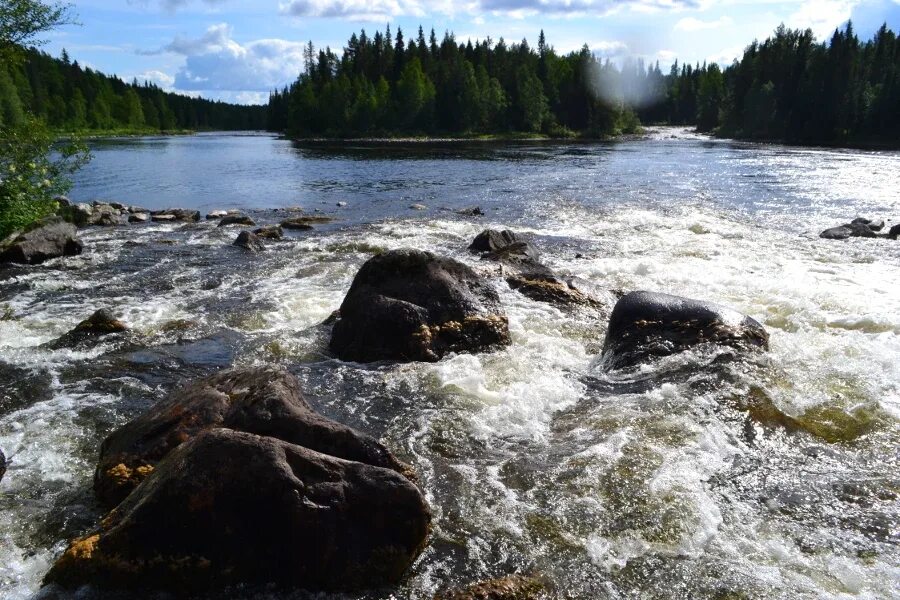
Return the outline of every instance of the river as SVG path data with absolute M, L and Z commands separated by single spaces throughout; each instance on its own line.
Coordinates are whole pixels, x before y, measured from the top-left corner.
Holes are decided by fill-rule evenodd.
M 494 144 L 301 149 L 274 136 L 220 134 L 96 142 L 93 162 L 78 175 L 72 200 L 106 199 L 152 208 L 244 209 L 259 223 L 277 222 L 292 205 L 337 217 L 334 223 L 294 233 L 255 256 L 229 246 L 238 229 L 199 224 L 153 224 L 81 230 L 86 252 L 37 267 L 0 269 L 0 446 L 13 460 L 0 486 L 0 597 L 33 598 L 43 575 L 68 541 L 101 518 L 90 488 L 99 443 L 112 429 L 139 414 L 179 382 L 232 365 L 277 362 L 298 375 L 312 404 L 324 414 L 383 439 L 398 456 L 414 465 L 436 517 L 430 544 L 399 588 L 346 597 L 430 599 L 444 588 L 515 572 L 541 574 L 558 598 L 898 598 L 900 590 L 900 242 L 885 240 L 820 241 L 817 232 L 859 216 L 900 220 L 900 153 L 765 146 L 712 140 L 678 129 L 659 129 L 645 139 L 603 144 Z M 531 300 L 494 280 L 510 320 L 513 345 L 496 353 L 452 356 L 434 364 L 346 364 L 329 356 L 323 322 L 338 306 L 362 262 L 380 250 L 415 246 L 481 267 L 465 246 L 486 226 L 512 228 L 536 243 L 549 266 L 608 289 L 661 291 L 725 303 L 762 321 L 771 334 L 771 352 L 732 363 L 712 365 L 702 353 L 688 352 L 624 374 L 606 374 L 597 365 L 608 315 L 592 310 L 563 311 Z M 109 341 L 85 351 L 40 348 L 103 306 L 120 315 L 140 340 L 139 349 Z M 806 424 L 798 431 L 747 413 L 747 397 Z M 244 589 L 236 598 L 302 598 Z M 461 217 L 456 209 L 481 206 L 483 217 Z

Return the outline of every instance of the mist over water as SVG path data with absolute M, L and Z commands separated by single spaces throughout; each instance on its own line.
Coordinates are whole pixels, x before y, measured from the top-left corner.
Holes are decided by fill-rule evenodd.
M 280 206 L 336 215 L 336 223 L 295 234 L 252 257 L 229 245 L 239 230 L 210 223 L 144 225 L 82 231 L 86 253 L 37 267 L 0 270 L 0 353 L 0 446 L 14 460 L 0 487 L 0 597 L 29 599 L 65 543 L 101 518 L 90 487 L 98 446 L 109 431 L 145 410 L 178 383 L 232 365 L 280 363 L 299 376 L 310 402 L 324 414 L 378 437 L 416 469 L 436 517 L 430 544 L 401 587 L 346 597 L 431 599 L 442 588 L 515 572 L 542 574 L 558 598 L 897 598 L 900 575 L 900 425 L 900 242 L 880 240 L 823 241 L 817 232 L 859 216 L 900 220 L 900 154 L 751 145 L 714 141 L 675 129 L 661 129 L 645 140 L 608 144 L 550 144 L 302 149 L 270 136 L 212 135 L 98 143 L 71 196 L 75 201 L 106 199 L 153 208 L 246 209 L 260 225 L 281 220 Z M 491 278 L 509 315 L 513 346 L 497 353 L 451 356 L 438 363 L 353 365 L 328 357 L 326 318 L 338 307 L 358 268 L 375 252 L 400 247 L 422 248 L 463 260 Z M 525 235 L 542 250 L 547 265 L 608 290 L 655 290 L 725 303 L 763 322 L 771 334 L 771 352 L 737 360 L 706 352 L 687 352 L 629 372 L 604 373 L 597 362 L 609 311 L 565 311 L 530 300 L 508 288 L 495 269 L 465 251 L 470 240 L 485 227 L 508 227 Z M 112 308 L 135 332 L 137 343 L 106 342 L 86 351 L 41 349 L 100 307 Z M 746 408 L 762 405 L 799 420 L 805 427 L 795 431 Z M 240 589 L 232 596 L 251 598 L 304 597 Z M 487 215 L 461 218 L 453 210 L 478 205 Z

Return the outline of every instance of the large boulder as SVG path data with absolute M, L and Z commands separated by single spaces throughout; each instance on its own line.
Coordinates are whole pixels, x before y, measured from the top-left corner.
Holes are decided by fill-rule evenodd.
M 75 226 L 59 217 L 49 217 L 37 222 L 24 232 L 12 239 L 0 249 L 0 263 L 38 264 L 53 258 L 77 255 L 82 252 L 83 244 L 77 239 Z
M 117 505 L 145 478 L 153 472 L 159 462 L 179 445 L 207 430 L 220 427 L 273 437 L 337 457 L 393 470 L 411 476 L 412 469 L 398 460 L 377 440 L 316 413 L 304 398 L 298 380 L 285 370 L 269 367 L 257 367 L 225 371 L 176 390 L 146 413 L 112 433 L 102 444 L 94 484 L 98 498 L 109 507 Z
M 436 361 L 449 352 L 476 352 L 510 345 L 508 320 L 502 310 L 496 291 L 469 267 L 455 260 L 412 249 L 401 249 L 375 256 L 365 263 L 357 274 L 340 308 L 340 315 L 333 327 L 330 348 L 337 356 L 345 360 L 368 362 L 383 360 Z
M 105 336 L 127 332 L 127 326 L 115 317 L 113 313 L 107 309 L 99 309 L 89 317 L 79 323 L 71 330 L 59 338 L 43 346 L 47 348 L 54 349 L 73 347 L 96 341 Z
M 627 294 L 619 300 L 612 312 L 603 350 L 604 365 L 611 370 L 635 365 L 653 357 L 670 355 L 700 344 L 709 343 L 721 344 L 743 349 L 768 348 L 769 335 L 762 325 L 753 319 L 729 308 L 712 303 L 659 293 L 640 291 Z
M 98 530 L 72 542 L 44 579 L 70 589 L 89 583 L 104 588 L 171 591 L 182 595 L 240 584 L 272 584 L 316 590 L 373 587 L 396 583 L 423 548 L 429 531 L 431 515 L 423 496 L 413 483 L 393 470 L 336 458 L 275 438 L 226 429 L 208 430 L 177 447 L 137 489 L 102 521 Z

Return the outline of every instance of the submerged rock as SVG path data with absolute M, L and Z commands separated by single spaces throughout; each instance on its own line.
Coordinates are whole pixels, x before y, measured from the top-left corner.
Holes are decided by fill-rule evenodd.
M 7 462 L 6 457 L 1 448 L 0 450 L 0 481 L 1 483 L 7 469 Z
M 469 247 L 469 251 L 482 253 L 493 252 L 504 248 L 519 240 L 515 233 L 509 230 L 504 230 L 500 231 L 491 229 L 487 229 L 478 234 Z
M 146 480 L 102 521 L 99 529 L 71 543 L 43 580 L 72 589 L 88 583 L 105 588 L 162 589 L 184 594 L 239 584 L 275 584 L 312 590 L 375 587 L 397 582 L 424 546 L 430 528 L 431 512 L 417 487 L 397 472 L 368 464 L 335 458 L 276 438 L 225 429 L 206 430 L 173 450 Z
M 763 326 L 753 319 L 729 308 L 711 303 L 654 292 L 639 291 L 627 294 L 619 300 L 612 312 L 603 349 L 603 358 L 606 368 L 613 369 L 633 366 L 652 357 L 667 356 L 704 343 L 713 343 L 731 346 L 742 349 L 758 348 L 767 349 L 769 337 Z
M 76 346 L 102 337 L 127 331 L 127 326 L 116 318 L 109 309 L 99 309 L 88 318 L 79 323 L 76 327 L 56 340 L 48 343 L 45 347 L 56 349 Z
M 237 237 L 233 244 L 235 246 L 241 247 L 254 252 L 265 250 L 265 246 L 259 237 L 254 233 L 247 231 L 242 231 Z
M 273 437 L 326 454 L 396 471 L 408 475 L 412 474 L 411 468 L 398 460 L 377 440 L 316 413 L 304 398 L 298 380 L 285 370 L 271 367 L 254 367 L 229 370 L 175 390 L 146 413 L 112 433 L 102 444 L 94 482 L 94 489 L 102 503 L 109 507 L 115 506 L 155 469 L 157 464 L 180 444 L 195 437 L 203 431 L 220 427 Z
M 195 222 L 200 221 L 200 212 L 196 210 L 183 209 L 174 209 L 168 209 L 151 212 L 152 221 L 172 221 Z
M 414 203 L 409 206 L 410 209 L 420 211 L 427 210 L 427 206 L 423 204 L 419 203 Z
M 297 217 L 293 217 L 283 220 L 280 224 L 283 229 L 307 230 L 312 229 L 314 224 L 326 224 L 332 222 L 334 218 L 323 216 L 299 216 Z
M 39 264 L 53 258 L 77 255 L 82 252 L 83 244 L 76 236 L 76 227 L 59 217 L 49 217 L 36 222 L 23 233 L 13 238 L 0 249 L 0 263 Z
M 599 308 L 604 305 L 601 301 L 577 287 L 574 280 L 565 280 L 555 275 L 541 272 L 526 272 L 509 275 L 506 279 L 509 287 L 534 300 L 560 306 L 569 306 L 578 305 Z
M 261 227 L 253 231 L 255 235 L 261 238 L 273 240 L 278 240 L 282 239 L 284 234 L 281 225 L 270 225 Z
M 255 226 L 256 224 L 254 220 L 248 216 L 243 214 L 228 214 L 219 219 L 218 227 L 233 225 Z
M 485 214 L 481 208 L 477 206 L 473 207 L 465 208 L 455 211 L 458 215 L 471 217 L 482 216 Z
M 514 575 L 501 578 L 484 581 L 473 584 L 463 589 L 436 595 L 435 600 L 536 600 L 545 589 L 545 584 L 537 577 L 518 575 Z
M 401 249 L 375 256 L 366 262 L 357 274 L 340 308 L 340 316 L 333 327 L 330 348 L 336 355 L 345 360 L 368 362 L 381 360 L 436 361 L 449 352 L 478 352 L 509 345 L 508 320 L 501 307 L 496 291 L 469 267 L 455 260 L 412 249 Z
M 509 230 L 500 231 L 488 229 L 479 234 L 469 246 L 469 250 L 482 253 L 482 259 L 501 263 L 509 269 L 503 269 L 506 280 L 511 288 L 536 301 L 545 302 L 559 306 L 571 306 L 578 305 L 598 308 L 603 305 L 599 300 L 580 289 L 571 278 L 564 278 L 540 262 L 540 253 L 536 247 L 530 243 L 519 239 L 515 233 Z

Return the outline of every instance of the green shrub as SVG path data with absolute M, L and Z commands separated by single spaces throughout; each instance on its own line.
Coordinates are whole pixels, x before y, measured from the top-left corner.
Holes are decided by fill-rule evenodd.
M 31 116 L 26 116 L 23 122 L 17 125 L 0 128 L 0 239 L 25 226 L 56 211 L 57 203 L 53 198 L 67 192 L 72 184 L 68 177 L 90 158 L 85 146 L 77 141 L 55 143 L 53 135 L 43 122 Z

